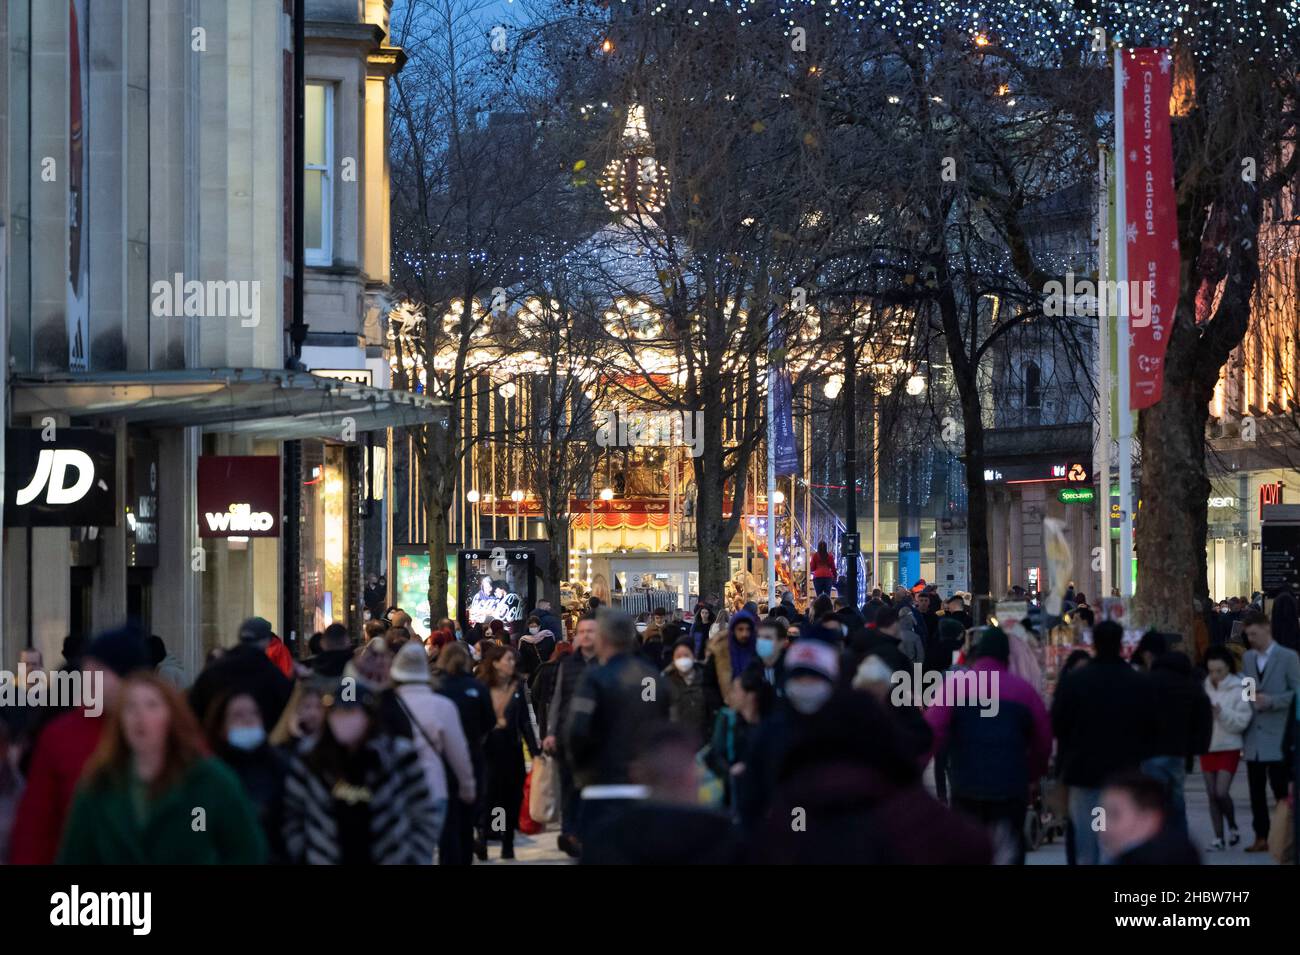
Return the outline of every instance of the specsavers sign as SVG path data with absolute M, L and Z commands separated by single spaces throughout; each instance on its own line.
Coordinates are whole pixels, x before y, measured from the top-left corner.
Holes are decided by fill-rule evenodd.
M 280 488 L 280 456 L 256 455 L 252 456 L 200 456 L 198 463 L 197 489 L 199 536 L 205 538 L 279 537 L 282 504 Z

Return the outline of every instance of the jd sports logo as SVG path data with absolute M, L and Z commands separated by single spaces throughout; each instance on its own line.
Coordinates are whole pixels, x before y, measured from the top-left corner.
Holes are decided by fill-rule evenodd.
M 18 506 L 25 506 L 35 501 L 44 490 L 45 496 L 41 503 L 52 505 L 66 505 L 75 503 L 85 497 L 95 480 L 94 464 L 90 456 L 83 451 L 72 449 L 44 449 L 39 452 L 36 470 L 29 484 L 17 492 L 15 500 Z M 69 482 L 69 470 L 76 472 L 75 479 Z M 101 479 L 100 487 L 107 488 Z

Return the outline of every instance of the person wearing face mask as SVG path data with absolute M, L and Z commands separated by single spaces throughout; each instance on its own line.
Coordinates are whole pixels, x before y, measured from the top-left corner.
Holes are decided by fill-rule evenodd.
M 269 861 L 277 864 L 285 861 L 282 833 L 282 814 L 285 780 L 288 769 L 288 759 L 270 744 L 258 705 L 253 696 L 245 692 L 235 691 L 217 699 L 206 721 L 207 737 L 213 751 L 237 776 L 255 810 L 270 850 Z
M 539 615 L 532 615 L 527 622 L 527 633 L 520 636 L 518 643 L 519 663 L 519 672 L 527 681 L 549 659 L 554 651 L 556 641 L 554 632 L 548 628 L 542 628 Z
M 691 640 L 684 638 L 676 643 L 672 650 L 671 662 L 661 673 L 669 689 L 669 717 L 671 721 L 691 733 L 697 741 L 702 743 L 707 737 L 715 715 L 721 703 L 719 695 L 706 685 L 702 670 L 695 660 Z
M 779 696 L 783 693 L 784 673 L 783 657 L 790 643 L 786 621 L 779 617 L 770 617 L 759 625 L 756 643 L 756 653 L 765 680 Z
M 325 721 L 319 740 L 311 750 L 292 759 L 285 789 L 283 833 L 287 856 L 291 864 L 336 865 L 400 864 L 431 865 L 438 842 L 436 827 L 438 815 L 413 741 L 384 734 L 375 715 L 375 694 L 363 685 L 344 682 L 327 700 Z
M 772 785 L 755 821 L 750 824 L 750 861 L 760 864 L 913 865 L 985 865 L 993 857 L 988 834 L 977 824 L 943 807 L 926 791 L 915 755 L 901 743 L 894 721 L 870 693 L 795 690 L 802 683 L 812 686 L 832 669 L 838 655 L 808 648 L 816 641 L 803 638 L 787 652 L 787 700 L 791 692 L 807 706 L 813 701 L 826 698 L 810 712 L 795 714 L 775 765 L 751 766 L 744 775 L 757 769 L 767 771 Z M 792 826 L 791 819 L 807 818 L 807 827 Z
M 778 782 L 786 751 L 807 720 L 825 705 L 834 693 L 840 676 L 840 655 L 835 634 L 823 625 L 787 648 L 784 659 L 785 677 L 784 695 L 771 714 L 759 727 L 751 747 L 742 790 L 746 797 L 737 807 L 743 827 L 751 831 L 756 829 L 764 817 Z

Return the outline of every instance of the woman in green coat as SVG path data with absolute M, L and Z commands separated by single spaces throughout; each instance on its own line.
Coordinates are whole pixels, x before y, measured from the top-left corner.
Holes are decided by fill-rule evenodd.
M 209 754 L 200 727 L 179 693 L 150 671 L 127 677 L 98 749 L 88 764 L 71 811 L 58 862 L 68 864 L 256 864 L 265 863 L 268 849 L 255 812 L 233 772 Z

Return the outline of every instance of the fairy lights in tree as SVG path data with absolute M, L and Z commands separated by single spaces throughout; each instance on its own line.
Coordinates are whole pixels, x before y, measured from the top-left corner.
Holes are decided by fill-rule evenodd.
M 646 13 L 696 26 L 706 24 L 709 11 L 735 13 L 741 26 L 766 26 L 777 16 L 788 30 L 799 27 L 876 29 L 907 40 L 919 50 L 940 46 L 955 30 L 969 33 L 974 47 L 985 50 L 998 47 L 1051 60 L 1068 48 L 1090 50 L 1098 29 L 1107 39 L 1137 45 L 1164 45 L 1176 42 L 1191 47 L 1198 59 L 1207 59 L 1227 50 L 1243 49 L 1257 55 L 1287 59 L 1295 57 L 1300 46 L 1300 6 L 1292 0 L 1080 0 L 989 0 L 983 4 L 962 0 L 758 0 L 692 0 L 684 5 L 664 2 L 644 5 Z

